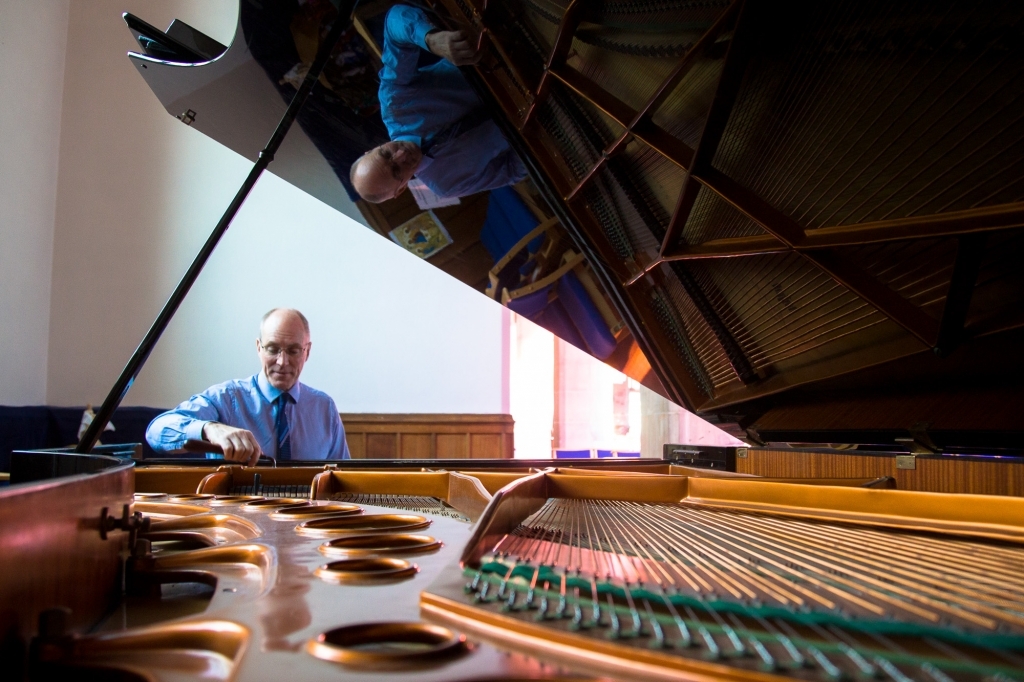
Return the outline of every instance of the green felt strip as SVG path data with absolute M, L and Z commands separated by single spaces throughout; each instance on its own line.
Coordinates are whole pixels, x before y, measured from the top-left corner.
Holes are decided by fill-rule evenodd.
M 1011 651 L 1024 651 L 1024 636 L 1013 634 L 994 634 L 967 632 L 951 627 L 941 627 L 884 619 L 850 618 L 833 612 L 803 611 L 764 605 L 753 605 L 716 599 L 706 600 L 683 594 L 667 595 L 640 587 L 629 589 L 630 597 L 634 600 L 646 599 L 655 603 L 669 601 L 676 606 L 687 606 L 754 618 L 775 618 L 803 625 L 833 625 L 857 632 L 913 637 L 930 637 L 953 643 Z M 524 579 L 529 583 L 537 575 L 536 586 L 541 588 L 544 582 L 560 585 L 563 576 L 548 565 L 535 566 L 523 564 L 511 565 L 500 562 L 487 562 L 480 567 L 481 573 L 505 577 L 512 568 L 511 577 Z M 597 594 L 601 596 L 610 594 L 615 598 L 626 600 L 626 589 L 607 581 L 596 581 Z M 566 589 L 579 588 L 581 598 L 590 597 L 593 587 L 590 580 L 574 576 L 566 576 Z

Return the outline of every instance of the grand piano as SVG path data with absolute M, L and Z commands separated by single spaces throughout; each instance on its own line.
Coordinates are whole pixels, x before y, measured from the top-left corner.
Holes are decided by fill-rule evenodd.
M 1024 6 L 995 2 L 774 4 L 758 1 L 437 0 L 424 6 L 438 26 L 472 32 L 484 58 L 464 73 L 531 172 L 528 182 L 452 209 L 449 257 L 429 261 L 685 407 L 732 431 L 749 445 L 725 452 L 666 443 L 666 459 L 645 462 L 367 461 L 325 466 L 202 466 L 133 460 L 83 440 L 78 453 L 20 453 L 9 489 L 0 492 L 3 647 L 17 675 L 31 679 L 416 680 L 608 679 L 711 680 L 1024 680 L 1024 439 L 1020 422 L 1024 336 L 1024 39 Z M 141 49 L 128 56 L 169 113 L 266 168 L 339 209 L 349 208 L 348 164 L 385 137 L 372 98 L 384 12 L 394 3 L 246 2 L 229 47 L 178 21 L 163 31 L 126 14 Z M 490 208 L 511 201 L 532 218 L 504 254 L 487 247 Z M 367 224 L 385 235 L 419 212 L 407 201 L 374 207 L 355 201 Z M 116 408 L 172 310 L 163 312 L 108 400 Z M 294 119 L 302 134 L 284 135 L 278 121 Z

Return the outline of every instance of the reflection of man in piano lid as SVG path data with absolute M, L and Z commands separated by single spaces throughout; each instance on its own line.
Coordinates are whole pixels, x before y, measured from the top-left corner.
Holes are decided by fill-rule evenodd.
M 301 459 L 343 459 L 349 456 L 344 430 L 335 403 L 327 394 L 300 383 L 299 378 L 310 352 L 311 345 L 308 321 L 299 311 L 291 309 L 274 309 L 264 315 L 256 345 L 262 368 L 257 375 L 216 385 L 182 403 L 176 408 L 157 416 L 147 428 L 147 441 L 157 452 L 173 452 L 183 449 L 187 441 L 204 440 L 222 448 L 225 459 L 254 465 L 262 453 L 275 456 L 278 460 Z
M 350 176 L 353 186 L 364 200 L 377 204 L 402 193 L 414 175 L 440 197 L 458 197 L 515 183 L 526 176 L 525 166 L 509 145 L 475 93 L 457 67 L 478 62 L 481 54 L 463 31 L 438 31 L 418 8 L 396 5 L 389 10 L 386 19 L 379 92 L 382 117 L 392 140 L 369 151 L 353 164 Z M 424 51 L 441 58 L 424 65 Z

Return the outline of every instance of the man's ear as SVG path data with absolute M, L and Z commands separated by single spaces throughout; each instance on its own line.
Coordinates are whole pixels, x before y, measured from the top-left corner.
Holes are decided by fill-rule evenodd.
M 258 357 L 260 355 L 261 345 L 261 341 L 258 337 L 256 340 L 256 347 Z
M 311 345 L 311 341 L 310 340 L 307 344 L 306 349 L 306 360 L 308 360 L 310 354 L 312 343 Z
M 391 198 L 396 198 L 402 194 L 406 189 L 409 183 L 409 180 L 405 180 L 395 189 L 394 193 Z

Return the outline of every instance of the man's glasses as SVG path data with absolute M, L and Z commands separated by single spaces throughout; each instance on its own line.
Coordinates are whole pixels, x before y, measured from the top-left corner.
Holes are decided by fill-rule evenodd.
M 271 358 L 277 358 L 283 354 L 291 359 L 299 357 L 306 349 L 306 345 L 294 345 L 283 348 L 274 344 L 263 345 L 262 342 L 260 345 L 261 351 Z

